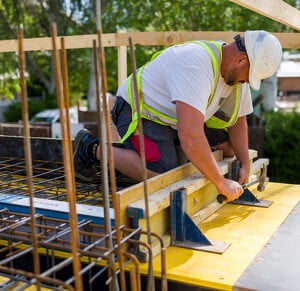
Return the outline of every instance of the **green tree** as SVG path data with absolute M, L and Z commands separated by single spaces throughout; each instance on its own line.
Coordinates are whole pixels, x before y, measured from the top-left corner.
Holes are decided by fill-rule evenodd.
M 105 32 L 112 33 L 122 29 L 126 31 L 243 31 L 251 29 L 262 29 L 277 32 L 287 32 L 293 30 L 286 26 L 272 20 L 228 1 L 220 0 L 182 0 L 178 1 L 138 0 L 133 1 L 121 0 L 111 0 L 104 8 L 102 12 L 103 28 Z M 141 65 L 148 60 L 157 48 L 153 47 L 142 48 L 136 47 L 136 54 L 137 64 Z M 115 60 L 108 59 L 108 63 L 113 64 L 111 67 L 116 68 Z M 289 3 L 296 8 L 297 0 L 290 0 Z M 109 83 L 109 88 L 116 89 L 116 83 Z
M 178 1 L 144 0 L 106 0 L 101 2 L 103 33 L 117 32 L 121 29 L 128 31 L 219 31 L 243 31 L 249 29 L 264 29 L 277 32 L 292 31 L 289 28 L 240 6 L 224 0 L 182 0 Z M 96 33 L 95 0 L 64 0 L 60 1 L 54 0 L 0 0 L 0 39 L 15 39 L 19 28 L 23 28 L 25 37 L 29 38 L 50 36 L 50 23 L 57 23 L 58 35 L 75 35 Z M 28 52 L 26 56 L 29 86 L 35 93 L 39 91 L 52 99 L 55 94 L 55 86 L 51 52 L 45 51 L 41 52 Z M 68 50 L 68 62 L 70 94 L 72 99 L 76 100 L 82 95 L 86 94 L 89 84 L 91 56 L 91 50 L 87 49 Z M 117 57 L 115 49 L 110 48 L 106 50 L 106 57 L 108 81 L 108 90 L 114 93 L 117 88 Z M 0 76 L 7 72 L 17 72 L 16 54 L 6 54 L 1 60 L 6 64 L 0 67 Z M 136 55 L 138 65 L 142 64 L 149 59 L 156 48 L 152 47 L 137 48 Z M 0 84 L 0 95 L 8 97 L 8 92 L 15 92 L 15 83 L 10 80 Z M 288 3 L 295 7 L 300 4 L 298 0 L 289 0 Z
M 256 13 L 228 1 L 220 0 L 192 0 L 170 1 L 147 0 L 145 1 L 139 0 L 135 1 L 119 0 L 113 0 L 108 3 L 103 12 L 103 18 L 104 26 L 109 30 L 106 32 L 114 32 L 116 28 L 121 28 L 129 30 L 147 31 L 151 30 L 162 31 L 178 31 L 183 30 L 196 31 L 200 30 L 207 31 L 221 31 L 255 29 L 264 29 L 274 31 L 282 31 L 287 30 L 287 27 Z M 296 7 L 297 0 L 288 1 L 292 6 Z
M 50 31 L 51 23 L 56 23 L 57 27 L 58 35 L 74 35 L 86 33 L 90 31 L 91 21 L 90 13 L 92 13 L 93 9 L 89 1 L 73 0 L 69 1 L 69 5 L 66 6 L 67 1 L 45 0 L 28 0 L 24 1 L 14 0 L 0 0 L 0 26 L 3 28 L 0 34 L 0 39 L 16 39 L 18 29 L 23 28 L 25 38 L 29 38 L 50 36 Z M 26 68 L 29 74 L 28 78 L 29 94 L 32 90 L 52 98 L 55 94 L 55 79 L 51 52 L 46 51 L 26 52 Z M 77 69 L 88 66 L 89 59 L 89 55 L 88 51 L 76 50 L 68 51 L 68 66 L 72 73 L 69 75 L 70 85 L 70 92 L 71 98 L 76 99 L 85 92 L 87 84 L 83 81 L 88 78 L 88 70 Z M 11 54 L 7 53 L 2 57 L 5 61 L 5 66 L 0 66 L 0 75 L 6 75 L 7 82 L 0 87 L 0 95 L 7 97 L 12 96 L 9 92 L 15 89 L 16 81 L 13 87 L 6 73 L 12 72 L 16 73 L 18 69 L 18 62 L 16 54 Z
M 298 154 L 300 150 L 300 114 L 294 111 L 295 112 L 268 112 L 264 114 L 265 130 L 265 135 L 264 146 L 265 156 L 270 159 L 270 166 L 268 167 L 270 172 L 271 181 L 276 182 L 294 183 L 299 184 L 300 182 L 300 172 L 296 170 L 299 169 L 300 159 Z

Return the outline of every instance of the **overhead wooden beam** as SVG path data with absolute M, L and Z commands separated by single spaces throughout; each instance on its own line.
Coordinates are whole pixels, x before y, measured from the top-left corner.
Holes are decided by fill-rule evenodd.
M 113 47 L 128 46 L 128 39 L 130 36 L 135 44 L 150 46 L 156 45 L 163 46 L 173 45 L 173 44 L 191 40 L 198 40 L 202 39 L 211 40 L 222 40 L 226 42 L 232 42 L 234 36 L 239 33 L 243 34 L 243 32 L 236 32 L 232 31 L 228 32 L 210 31 L 200 31 L 186 32 L 171 31 L 167 32 L 146 32 L 124 33 L 111 33 L 103 35 L 103 47 Z M 66 44 L 66 49 L 92 48 L 93 44 L 93 40 L 97 39 L 97 34 L 93 34 L 89 35 L 63 36 Z M 24 51 L 39 51 L 52 50 L 51 37 L 43 37 L 41 38 L 36 38 L 24 39 Z M 300 33 L 274 33 L 278 38 L 281 43 L 283 48 L 300 48 Z M 17 52 L 18 49 L 17 44 L 17 40 L 0 40 L 0 53 L 9 52 Z M 57 41 L 59 50 L 60 48 L 60 41 Z
M 262 0 L 229 0 L 229 1 L 237 4 L 265 16 L 285 25 L 297 30 L 300 30 L 300 11 L 285 2 L 281 0 L 274 0 L 270 1 Z

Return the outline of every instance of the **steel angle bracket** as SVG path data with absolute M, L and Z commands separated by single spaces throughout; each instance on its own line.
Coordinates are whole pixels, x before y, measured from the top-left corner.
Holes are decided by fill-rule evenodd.
M 265 200 L 259 200 L 249 189 L 245 189 L 242 195 L 237 199 L 233 201 L 229 202 L 229 204 L 235 204 L 253 206 L 267 208 L 273 203 L 273 201 Z
M 171 199 L 170 203 L 171 207 L 171 245 L 181 247 L 203 251 L 217 253 L 222 254 L 231 244 L 225 242 L 208 240 L 197 225 L 193 221 L 187 213 L 187 194 L 185 189 L 180 189 L 171 193 Z
M 128 206 L 126 209 L 126 214 L 131 220 L 131 224 L 132 228 L 136 229 L 139 228 L 139 219 L 145 218 L 145 214 L 143 209 L 139 208 L 136 208 Z M 145 263 L 147 262 L 147 254 L 143 253 L 145 252 L 140 251 L 140 246 L 137 244 L 131 244 L 133 245 L 129 246 L 129 253 L 131 253 L 135 255 L 140 262 Z M 133 236 L 133 239 L 138 240 L 140 239 L 140 234 L 137 234 Z

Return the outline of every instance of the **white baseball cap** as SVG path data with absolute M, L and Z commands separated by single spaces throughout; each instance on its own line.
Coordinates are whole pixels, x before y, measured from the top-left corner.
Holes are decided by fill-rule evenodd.
M 250 64 L 249 77 L 249 82 L 251 87 L 255 90 L 259 90 L 261 84 L 261 80 L 265 79 L 272 76 L 276 72 L 280 65 L 282 58 L 282 48 L 280 43 L 278 39 L 273 35 L 265 31 L 261 30 L 255 31 L 246 31 L 244 37 L 246 50 Z

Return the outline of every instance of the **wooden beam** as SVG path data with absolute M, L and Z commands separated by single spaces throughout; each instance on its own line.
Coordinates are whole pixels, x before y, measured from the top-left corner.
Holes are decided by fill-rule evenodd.
M 127 47 L 125 46 L 119 46 L 118 49 L 118 83 L 120 86 L 122 82 L 126 79 L 128 74 L 127 71 Z
M 193 174 L 199 172 L 190 162 L 182 165 L 171 170 L 161 174 L 153 177 L 147 180 L 148 193 L 151 194 L 155 192 L 159 191 Z M 128 217 L 126 215 L 126 209 L 129 204 L 144 198 L 144 190 L 142 182 L 129 187 L 124 189 L 117 192 L 118 196 L 120 212 L 121 222 L 125 224 L 125 225 L 129 225 L 128 221 Z M 217 162 L 223 159 L 223 155 L 222 151 L 216 151 L 212 153 Z M 255 155 L 256 152 L 250 150 L 249 155 Z
M 200 172 L 195 169 L 187 173 L 182 171 L 185 167 L 190 167 L 191 163 L 189 163 L 155 177 L 156 179 L 149 183 L 149 187 L 151 195 L 149 197 L 149 215 L 152 216 L 158 212 L 170 206 L 170 193 L 181 188 L 185 188 L 188 196 L 202 189 L 212 183 L 204 177 Z M 233 159 L 229 158 L 220 160 L 215 154 L 216 160 L 221 173 L 224 175 L 228 172 L 228 164 Z M 145 206 L 144 199 L 140 198 L 126 205 L 136 209 L 141 209 L 145 212 Z M 123 190 L 117 193 L 122 195 L 135 194 L 134 196 L 137 197 L 136 188 L 141 188 L 140 183 L 134 186 Z M 216 193 L 209 193 L 214 191 L 208 191 L 205 196 L 211 196 L 207 199 L 202 199 L 201 203 L 205 205 L 216 199 Z M 259 159 L 255 164 L 255 170 L 256 172 L 261 168 L 263 163 L 267 163 L 268 159 Z M 175 170 L 179 172 L 182 175 L 180 179 L 173 177 L 173 181 L 168 177 L 170 173 L 175 174 Z M 257 152 L 254 150 L 249 150 L 249 157 L 250 161 L 257 157 Z M 164 176 L 169 178 L 167 183 L 161 183 L 164 177 Z M 157 178 L 162 180 L 160 184 L 157 184 Z M 192 205 L 188 207 L 190 210 L 194 207 Z M 152 191 L 154 186 L 156 190 Z M 138 192 L 141 193 L 142 189 Z
M 276 21 L 283 24 L 300 31 L 300 11 L 285 2 L 281 0 L 274 0 L 270 1 L 262 0 L 229 0 L 229 1 L 237 4 Z
M 165 46 L 172 45 L 176 43 L 198 39 L 214 40 L 218 39 L 223 40 L 226 42 L 232 42 L 235 35 L 239 33 L 243 34 L 243 32 L 224 32 L 210 31 L 202 32 L 204 31 L 192 32 L 144 32 L 126 33 L 104 34 L 103 37 L 103 47 L 113 47 L 128 46 L 128 39 L 130 36 L 133 40 L 134 44 L 149 46 L 159 45 L 160 46 Z M 65 36 L 66 49 L 92 48 L 93 44 L 93 40 L 97 39 L 97 35 L 93 34 L 89 35 Z M 52 43 L 50 37 L 44 37 L 42 38 L 36 38 L 24 39 L 24 51 L 39 51 L 52 50 Z M 300 33 L 274 33 L 278 38 L 284 48 L 300 48 Z M 0 40 L 0 53 L 9 52 L 17 52 L 18 49 L 17 44 L 17 40 Z M 58 45 L 58 49 L 60 49 L 60 41 L 57 41 Z

